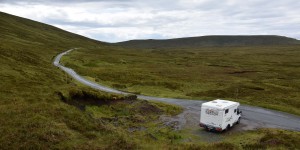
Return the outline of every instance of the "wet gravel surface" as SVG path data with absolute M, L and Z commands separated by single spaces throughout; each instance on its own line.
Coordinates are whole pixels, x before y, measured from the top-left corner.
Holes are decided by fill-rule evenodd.
M 240 125 L 237 126 L 239 127 L 235 127 L 231 130 L 234 131 L 253 130 L 253 129 L 266 127 L 271 128 L 278 128 L 292 130 L 300 131 L 300 117 L 295 115 L 290 114 L 273 110 L 266 109 L 258 107 L 244 105 L 240 105 L 240 110 L 242 110 L 242 116 Z M 177 121 L 177 127 L 178 129 L 198 127 L 199 121 L 200 120 L 201 104 L 207 101 L 195 100 L 179 99 L 165 98 L 161 98 L 145 96 L 139 95 L 138 98 L 163 102 L 179 105 L 184 108 L 184 112 L 174 117 L 170 118 L 170 121 Z

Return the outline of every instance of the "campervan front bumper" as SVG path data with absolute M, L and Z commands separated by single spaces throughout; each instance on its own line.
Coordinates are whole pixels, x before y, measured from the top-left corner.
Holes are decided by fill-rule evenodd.
M 218 127 L 213 127 L 215 126 L 208 125 L 201 123 L 200 122 L 199 126 L 204 128 L 208 130 L 209 131 L 216 131 L 221 132 L 222 130 L 222 128 Z

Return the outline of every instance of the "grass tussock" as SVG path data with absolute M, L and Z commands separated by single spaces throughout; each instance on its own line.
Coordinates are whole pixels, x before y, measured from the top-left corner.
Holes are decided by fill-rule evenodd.
M 122 100 L 136 100 L 137 98 L 137 96 L 135 95 L 122 95 L 112 94 L 100 92 L 96 90 L 90 89 L 71 89 L 69 92 L 69 97 L 72 99 L 91 99 L 99 101 L 105 101 Z

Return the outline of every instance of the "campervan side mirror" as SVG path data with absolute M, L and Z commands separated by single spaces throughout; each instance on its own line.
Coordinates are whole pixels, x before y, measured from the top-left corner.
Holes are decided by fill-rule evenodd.
M 237 112 L 238 116 L 240 114 L 242 114 L 242 110 L 241 112 L 238 108 Z

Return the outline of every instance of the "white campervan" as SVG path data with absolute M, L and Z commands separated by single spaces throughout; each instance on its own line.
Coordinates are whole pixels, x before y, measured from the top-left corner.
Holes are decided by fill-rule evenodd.
M 216 99 L 218 100 L 215 100 L 203 103 L 201 108 L 200 125 L 202 127 L 203 127 L 208 130 L 219 131 L 227 130 L 235 124 L 238 124 L 240 120 L 241 115 L 241 111 L 238 108 L 240 104 L 237 102 L 230 101 L 226 100 L 222 100 Z

